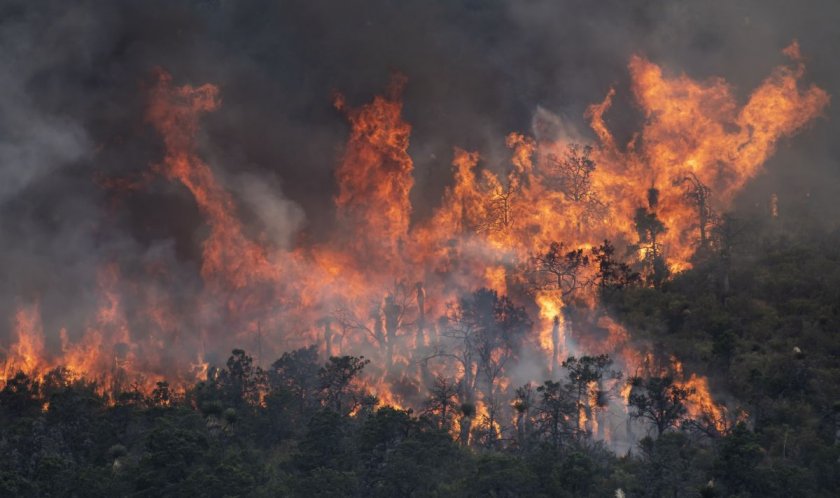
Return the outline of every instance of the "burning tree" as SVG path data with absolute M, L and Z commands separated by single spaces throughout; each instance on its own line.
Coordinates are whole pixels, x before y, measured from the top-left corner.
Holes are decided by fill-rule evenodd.
M 668 268 L 663 253 L 663 248 L 659 237 L 666 233 L 667 229 L 662 221 L 658 217 L 656 210 L 658 206 L 659 190 L 655 188 L 649 188 L 647 194 L 648 208 L 641 207 L 637 209 L 633 218 L 638 237 L 638 247 L 643 253 L 643 262 L 648 283 L 656 287 L 662 284 L 668 275 Z
M 579 207 L 579 215 L 577 221 L 578 232 L 598 214 L 603 212 L 605 206 L 595 190 L 593 183 L 593 174 L 596 168 L 596 163 L 591 156 L 593 149 L 590 145 L 582 146 L 576 143 L 568 144 L 566 152 L 562 159 L 553 154 L 547 156 L 551 166 L 550 172 L 555 179 L 556 187 L 564 193 L 567 200 Z
M 438 356 L 453 358 L 460 364 L 462 371 L 460 399 L 468 408 L 461 422 L 461 438 L 464 443 L 468 440 L 472 422 L 469 407 L 476 407 L 476 391 L 481 391 L 487 410 L 487 423 L 491 433 L 488 439 L 492 441 L 498 436 L 494 433 L 497 420 L 497 385 L 507 363 L 519 350 L 522 339 L 532 325 L 523 307 L 517 307 L 505 296 L 498 296 L 495 290 L 481 289 L 451 305 L 444 324 L 443 335 L 454 341 L 452 350 L 439 352 Z
M 430 392 L 425 404 L 424 413 L 432 417 L 436 422 L 438 429 L 450 430 L 452 424 L 452 420 L 456 414 L 457 404 L 457 397 L 459 389 L 458 383 L 446 378 L 447 377 L 439 376 L 435 379 L 434 385 L 430 388 Z
M 375 301 L 370 307 L 366 319 L 361 319 L 357 316 L 352 307 L 347 306 L 338 308 L 332 315 L 329 320 L 333 319 L 339 323 L 343 329 L 347 331 L 351 330 L 362 331 L 368 335 L 384 354 L 385 366 L 389 372 L 394 365 L 394 352 L 398 339 L 398 334 L 405 324 L 405 318 L 411 307 L 412 300 L 417 299 L 418 307 L 424 306 L 425 294 L 419 286 L 417 293 L 412 293 L 410 288 L 403 282 L 397 282 L 391 292 L 387 293 L 382 301 Z M 423 320 L 420 326 L 425 326 L 425 315 L 421 313 Z M 329 328 L 329 322 L 325 324 L 325 336 Z
M 515 184 L 509 184 L 505 186 L 499 185 L 493 186 L 490 194 L 490 198 L 486 203 L 484 210 L 484 216 L 475 226 L 475 232 L 480 233 L 505 232 L 512 223 L 512 216 L 511 211 L 515 188 Z
M 585 430 L 587 434 L 592 432 L 594 410 L 606 407 L 610 394 L 604 387 L 603 381 L 607 378 L 617 379 L 621 377 L 621 372 L 610 370 L 613 360 L 606 354 L 596 356 L 583 356 L 579 358 L 572 356 L 565 360 L 562 365 L 568 372 L 569 382 L 565 385 L 571 394 L 575 407 L 574 419 L 578 430 Z
M 710 232 L 716 221 L 716 215 L 711 205 L 712 190 L 701 181 L 694 172 L 690 172 L 680 179 L 675 180 L 675 184 L 682 184 L 686 186 L 686 190 L 684 194 L 685 199 L 697 210 L 697 229 L 699 230 L 698 251 L 702 254 L 708 250 L 710 245 Z
M 531 434 L 531 411 L 534 406 L 534 394 L 532 384 L 528 383 L 516 389 L 514 399 L 512 405 L 516 415 L 515 421 L 516 433 L 516 442 L 519 448 L 523 449 L 527 448 Z
M 592 249 L 592 256 L 597 266 L 595 277 L 595 281 L 602 296 L 606 291 L 613 290 L 618 290 L 636 285 L 641 282 L 641 277 L 639 273 L 634 271 L 628 263 L 615 259 L 615 248 L 609 240 L 604 240 L 603 244 Z
M 545 253 L 539 253 L 531 257 L 529 264 L 526 269 L 525 274 L 531 291 L 559 291 L 564 299 L 578 290 L 590 285 L 592 281 L 586 278 L 584 271 L 590 263 L 589 256 L 585 254 L 583 249 L 565 250 L 565 244 L 561 242 L 552 242 Z
M 564 305 L 576 291 L 590 286 L 593 281 L 586 276 L 586 270 L 590 263 L 589 256 L 584 253 L 583 249 L 577 249 L 566 251 L 563 243 L 553 242 L 545 253 L 539 253 L 531 257 L 525 269 L 525 277 L 530 293 L 545 292 L 558 292 Z M 560 352 L 560 316 L 556 314 L 553 318 L 552 335 L 552 348 L 553 352 L 551 365 L 552 373 L 556 373 L 558 369 L 558 359 Z

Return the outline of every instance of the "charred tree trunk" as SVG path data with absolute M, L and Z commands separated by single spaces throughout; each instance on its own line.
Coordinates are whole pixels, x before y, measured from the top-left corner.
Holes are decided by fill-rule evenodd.
M 517 411 L 516 419 L 517 439 L 519 443 L 520 448 L 524 448 L 526 434 L 525 421 L 528 416 L 527 411 L 527 407 Z
M 322 322 L 324 329 L 324 333 L 325 353 L 327 357 L 332 356 L 332 344 L 333 334 L 331 326 L 331 320 L 328 318 L 323 318 Z
M 386 346 L 386 367 L 390 373 L 393 364 L 393 358 L 394 348 L 396 341 L 400 310 L 399 306 L 396 304 L 393 296 L 387 296 L 385 302 L 384 310 L 385 322 Z
M 597 388 L 598 388 L 596 402 L 596 408 L 600 408 L 598 410 L 594 410 L 593 415 L 597 423 L 597 437 L 600 441 L 605 439 L 604 426 L 604 420 L 598 420 L 599 414 L 603 414 L 608 403 L 608 400 L 606 396 L 606 392 L 603 388 L 603 383 L 599 380 Z
M 560 323 L 559 316 L 555 316 L 553 320 L 552 337 L 552 347 L 553 351 L 551 367 L 551 372 L 552 378 L 556 378 L 559 374 L 559 365 L 560 343 Z
M 385 340 L 384 326 L 382 314 L 378 312 L 373 316 L 374 320 L 374 336 L 379 347 L 382 348 L 385 346 L 386 338 Z
M 468 358 L 464 365 L 465 371 L 462 383 L 463 400 L 462 407 L 462 417 L 460 423 L 460 440 L 463 445 L 468 445 L 474 416 L 476 408 L 475 405 L 475 379 L 473 373 L 473 364 L 472 360 Z
M 422 285 L 419 281 L 416 285 L 416 292 L 418 308 L 418 321 L 415 351 L 419 351 L 425 344 L 425 329 L 426 325 L 425 302 L 425 291 Z

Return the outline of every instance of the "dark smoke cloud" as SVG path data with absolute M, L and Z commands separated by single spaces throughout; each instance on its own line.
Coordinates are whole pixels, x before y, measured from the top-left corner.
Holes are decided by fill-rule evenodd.
M 808 61 L 808 79 L 837 95 L 840 72 L 835 64 L 840 6 L 836 1 L 788 2 L 780 0 L 708 1 L 396 0 L 341 1 L 303 0 L 246 2 L 224 1 L 54 1 L 5 1 L 0 8 L 0 315 L 8 317 L 16 299 L 41 298 L 47 333 L 53 335 L 58 323 L 81 323 L 94 299 L 97 264 L 115 259 L 137 267 L 150 258 L 175 260 L 184 273 L 175 279 L 188 290 L 195 283 L 202 232 L 200 215 L 186 190 L 158 178 L 139 190 L 117 194 L 96 185 L 101 176 L 136 179 L 163 156 L 160 139 L 143 120 L 144 89 L 155 66 L 169 70 L 179 84 L 213 82 L 221 87 L 223 107 L 203 120 L 202 152 L 240 202 L 243 214 L 258 231 L 269 226 L 271 240 L 286 245 L 297 227 L 304 226 L 317 238 L 332 229 L 333 168 L 346 135 L 346 123 L 329 105 L 332 91 L 343 91 L 351 104 L 361 104 L 385 87 L 391 69 L 408 75 L 405 115 L 414 128 L 411 151 L 416 163 L 415 215 L 429 214 L 448 179 L 453 145 L 481 151 L 489 167 L 505 167 L 504 134 L 529 130 L 533 114 L 541 107 L 590 137 L 581 116 L 587 104 L 601 100 L 611 85 L 619 92 L 608 121 L 627 138 L 640 119 L 628 94 L 626 64 L 631 53 L 643 53 L 673 74 L 684 72 L 695 78 L 725 76 L 742 99 L 783 59 L 779 50 L 797 38 Z M 840 146 L 830 128 L 838 106 L 832 106 L 828 118 L 782 146 L 740 203 L 750 207 L 777 190 L 782 200 L 833 224 L 838 220 Z

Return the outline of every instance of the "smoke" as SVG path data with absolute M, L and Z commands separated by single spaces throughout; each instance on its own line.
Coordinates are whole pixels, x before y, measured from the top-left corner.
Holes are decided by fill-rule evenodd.
M 262 2 L 194 1 L 54 2 L 9 1 L 0 6 L 0 300 L 0 316 L 10 317 L 17 300 L 40 301 L 49 348 L 59 347 L 58 328 L 65 326 L 78 336 L 97 304 L 97 274 L 102 264 L 115 260 L 134 284 L 153 293 L 163 285 L 178 307 L 198 289 L 201 246 L 207 229 L 187 190 L 152 172 L 164 155 L 161 139 L 143 118 L 151 75 L 157 66 L 171 72 L 176 84 L 214 83 L 220 87 L 222 107 L 202 120 L 200 153 L 223 181 L 247 225 L 279 248 L 290 247 L 301 230 L 317 241 L 335 230 L 334 170 L 347 134 L 346 121 L 329 105 L 332 92 L 341 91 L 352 106 L 367 101 L 386 86 L 389 71 L 398 70 L 408 75 L 404 115 L 413 128 L 410 149 L 414 165 L 413 218 L 426 218 L 437 205 L 450 176 L 453 146 L 481 152 L 483 166 L 504 171 L 510 159 L 503 138 L 511 131 L 593 139 L 581 117 L 586 107 L 616 87 L 616 102 L 607 117 L 620 142 L 626 142 L 641 119 L 630 95 L 626 64 L 631 54 L 641 52 L 673 74 L 685 72 L 694 78 L 725 77 L 742 98 L 782 59 L 778 51 L 796 38 L 808 60 L 809 78 L 833 94 L 840 80 L 832 51 L 839 41 L 834 20 L 840 7 L 833 1 L 814 2 L 806 9 L 784 1 L 641 2 L 611 1 L 350 1 L 302 0 Z M 749 207 L 778 191 L 782 205 L 799 203 L 833 226 L 840 215 L 836 166 L 840 149 L 828 126 L 818 126 L 785 144 L 767 166 L 768 171 L 743 194 L 740 206 Z M 162 261 L 175 270 L 163 279 L 149 276 L 148 266 Z
M 299 205 L 276 194 L 283 191 L 277 181 L 264 175 L 260 177 L 253 174 L 245 174 L 237 178 L 233 191 L 242 199 L 245 206 L 254 212 L 258 221 L 269 241 L 273 246 L 282 249 L 291 249 L 294 237 L 304 222 L 304 214 Z

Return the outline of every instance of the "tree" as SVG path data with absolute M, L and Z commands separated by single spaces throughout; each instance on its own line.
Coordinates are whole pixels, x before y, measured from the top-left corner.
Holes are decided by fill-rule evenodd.
M 158 381 L 152 392 L 151 401 L 152 406 L 161 407 L 169 407 L 173 401 L 173 397 L 168 381 Z
M 512 405 L 516 415 L 515 423 L 516 429 L 517 444 L 520 449 L 527 449 L 531 435 L 531 411 L 534 406 L 534 394 L 532 385 L 528 383 L 516 389 L 514 400 Z
M 206 437 L 199 432 L 187 427 L 183 427 L 168 419 L 159 419 L 155 427 L 146 438 L 144 455 L 140 461 L 137 476 L 136 486 L 138 491 L 150 494 L 161 494 L 165 492 L 174 495 L 179 494 L 178 490 L 197 466 L 201 464 L 202 457 L 207 453 L 209 443 Z
M 281 357 L 272 364 L 268 372 L 269 385 L 274 393 L 280 390 L 289 392 L 295 400 L 299 414 L 304 414 L 316 407 L 319 401 L 318 396 L 320 389 L 318 376 L 319 370 L 317 346 L 313 345 L 290 352 L 283 353 Z
M 330 357 L 326 365 L 320 369 L 318 374 L 322 396 L 325 406 L 340 414 L 347 414 L 351 412 L 357 407 L 361 397 L 351 389 L 351 383 L 370 361 L 361 356 L 357 357 L 351 356 L 343 356 L 339 357 Z
M 691 440 L 684 432 L 670 432 L 655 440 L 648 437 L 644 438 L 639 444 L 643 465 L 639 473 L 642 486 L 640 495 L 653 498 L 666 497 L 696 496 L 697 491 L 705 481 L 695 459 L 698 452 Z
M 724 438 L 720 445 L 718 459 L 715 463 L 715 474 L 730 494 L 761 492 L 761 476 L 757 469 L 758 465 L 764 457 L 764 451 L 760 445 L 758 436 L 747 428 L 745 424 L 742 422 L 737 424 L 729 434 Z
M 724 214 L 713 227 L 712 232 L 712 245 L 716 247 L 720 264 L 720 278 L 721 282 L 720 295 L 722 302 L 730 294 L 732 265 L 732 258 L 736 248 L 743 243 L 748 231 L 748 224 L 729 214 Z
M 575 143 L 569 145 L 562 159 L 550 154 L 548 158 L 552 167 L 550 172 L 554 178 L 557 188 L 564 193 L 567 200 L 579 207 L 577 219 L 577 227 L 580 232 L 583 225 L 588 224 L 593 217 L 603 212 L 604 206 L 593 186 L 592 175 L 596 168 L 596 163 L 591 157 L 592 147 L 588 145 L 583 146 Z
M 240 349 L 234 349 L 226 364 L 227 368 L 220 371 L 218 381 L 226 395 L 233 405 L 238 408 L 246 405 L 255 406 L 259 404 L 266 389 L 266 374 L 260 367 L 253 364 L 253 358 Z
M 430 388 L 430 392 L 425 404 L 425 408 L 424 413 L 428 414 L 435 420 L 437 428 L 449 431 L 457 406 L 458 384 L 442 376 L 438 376 L 435 380 L 434 385 Z
M 576 409 L 575 414 L 576 428 L 581 429 L 581 412 L 585 415 L 588 422 L 592 420 L 593 415 L 593 408 L 600 408 L 606 406 L 608 394 L 602 387 L 602 382 L 606 376 L 610 378 L 621 378 L 621 372 L 609 370 L 613 362 L 609 355 L 604 354 L 596 356 L 583 356 L 579 358 L 571 356 L 561 364 L 568 372 L 568 379 L 567 388 L 573 396 Z M 590 432 L 591 430 L 588 426 L 585 431 Z
M 487 453 L 479 456 L 476 463 L 477 469 L 474 477 L 468 481 L 468 496 L 482 496 L 504 498 L 511 498 L 536 495 L 538 486 L 538 478 L 522 461 L 504 453 Z
M 512 204 L 514 195 L 516 192 L 516 185 L 511 183 L 506 186 L 499 184 L 493 186 L 491 195 L 485 206 L 485 217 L 476 224 L 475 229 L 477 233 L 505 232 L 512 223 Z
M 511 300 L 504 295 L 494 300 L 492 308 L 492 321 L 490 326 L 484 328 L 479 332 L 476 343 L 479 362 L 478 372 L 483 379 L 485 398 L 488 414 L 487 426 L 489 430 L 488 439 L 488 444 L 493 445 L 498 435 L 496 431 L 497 414 L 500 404 L 497 391 L 497 384 L 507 364 L 519 351 L 523 338 L 532 325 L 523 307 L 516 307 Z
M 328 408 L 320 410 L 313 415 L 308 424 L 306 433 L 298 445 L 299 453 L 295 461 L 296 465 L 303 471 L 311 471 L 321 468 L 343 471 L 351 470 L 353 466 L 352 445 L 348 444 L 346 431 L 347 427 L 346 420 L 338 413 Z
M 577 428 L 572 426 L 571 421 L 575 416 L 575 412 L 577 408 L 575 400 L 564 386 L 558 382 L 548 380 L 536 389 L 538 394 L 537 418 L 536 422 L 539 431 L 548 441 L 551 447 L 555 450 L 559 449 L 565 437 L 571 436 Z
M 525 272 L 525 277 L 528 283 L 528 290 L 533 293 L 541 291 L 550 291 L 559 293 L 564 303 L 578 290 L 590 286 L 593 280 L 585 278 L 584 273 L 590 262 L 588 255 L 581 249 L 566 251 L 563 243 L 552 242 L 546 252 L 532 256 Z M 552 375 L 558 371 L 558 357 L 562 346 L 560 342 L 560 317 L 555 315 L 552 333 L 552 342 L 553 350 L 551 368 Z
M 0 392 L 0 407 L 11 417 L 19 417 L 30 416 L 36 414 L 40 411 L 41 401 L 39 398 L 40 388 L 40 384 L 37 380 L 33 379 L 20 370 L 12 378 L 8 379 Z
M 674 385 L 672 376 L 652 376 L 645 379 L 638 377 L 630 378 L 628 383 L 632 386 L 628 400 L 628 405 L 636 410 L 629 415 L 637 419 L 641 418 L 653 423 L 659 437 L 669 428 L 676 427 L 687 411 L 685 403 L 693 391 Z
M 460 382 L 462 403 L 475 407 L 476 390 L 480 384 L 485 395 L 489 414 L 488 427 L 495 428 L 496 385 L 508 361 L 518 352 L 525 333 L 530 329 L 531 323 L 523 307 L 518 307 L 506 296 L 498 296 L 495 290 L 481 289 L 450 304 L 443 330 L 443 335 L 455 341 L 451 351 L 438 353 L 439 355 L 452 358 L 459 362 L 463 370 L 463 376 Z M 462 440 L 468 438 L 472 418 L 468 416 L 467 420 L 462 420 L 462 431 L 466 431 Z M 496 435 L 491 434 L 489 439 L 494 440 Z
M 658 203 L 659 191 L 652 187 L 648 192 L 648 208 L 641 207 L 636 210 L 634 217 L 634 222 L 638 237 L 639 246 L 644 252 L 644 261 L 648 282 L 658 288 L 668 276 L 668 269 L 664 259 L 662 245 L 658 238 L 668 230 L 656 214 Z
M 686 186 L 686 190 L 684 194 L 685 199 L 691 203 L 697 211 L 697 227 L 699 232 L 698 249 L 699 253 L 704 253 L 709 249 L 710 241 L 710 228 L 715 223 L 716 216 L 711 206 L 711 201 L 712 193 L 711 189 L 701 182 L 697 176 L 692 172 L 688 172 L 683 178 L 675 180 L 675 184 L 682 184 Z
M 415 288 L 415 293 L 405 281 L 395 282 L 392 289 L 386 293 L 385 298 L 372 303 L 367 319 L 360 319 L 352 309 L 344 307 L 340 308 L 334 312 L 331 318 L 336 320 L 344 330 L 356 330 L 366 332 L 384 354 L 385 369 L 391 371 L 393 364 L 394 349 L 398 341 L 398 333 L 406 324 L 406 316 L 410 308 L 411 301 L 416 299 L 418 306 L 422 306 L 425 295 Z M 372 320 L 373 326 L 369 326 Z M 419 314 L 423 315 L 424 310 Z
M 526 277 L 529 283 L 530 290 L 534 291 L 545 290 L 559 291 L 564 299 L 579 289 L 584 288 L 591 284 L 590 280 L 584 278 L 583 272 L 590 263 L 589 256 L 584 253 L 583 249 L 575 249 L 567 251 L 563 242 L 552 242 L 546 252 L 532 256 L 526 272 Z
M 387 448 L 387 453 L 384 459 L 375 460 L 383 463 L 379 466 L 374 466 L 374 472 L 366 475 L 367 484 L 365 491 L 367 496 L 381 497 L 402 496 L 451 496 L 470 468 L 472 463 L 466 452 L 461 452 L 448 433 L 430 427 L 421 420 L 411 419 L 405 424 L 406 430 L 402 431 L 403 423 L 389 424 L 396 417 L 388 416 L 377 420 L 378 424 L 397 428 L 396 432 L 375 430 L 378 434 L 394 434 L 398 436 L 386 438 L 388 445 L 381 445 L 374 451 L 373 455 L 383 455 L 382 449 Z
M 399 447 L 410 435 L 413 429 L 414 423 L 409 412 L 384 406 L 366 418 L 359 434 L 358 441 L 359 454 L 363 469 L 363 484 L 368 489 L 368 493 L 381 490 L 383 478 L 383 472 L 391 463 L 391 457 Z
M 615 248 L 610 241 L 605 239 L 602 245 L 592 249 L 592 255 L 597 268 L 595 276 L 595 281 L 602 295 L 609 291 L 619 290 L 637 285 L 641 282 L 641 277 L 639 273 L 632 270 L 629 264 L 623 261 L 620 261 L 615 258 Z

